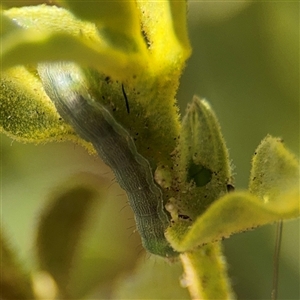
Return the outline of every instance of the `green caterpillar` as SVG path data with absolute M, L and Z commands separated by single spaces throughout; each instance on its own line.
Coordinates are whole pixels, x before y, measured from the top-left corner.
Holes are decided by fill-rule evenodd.
M 79 136 L 92 144 L 101 158 L 113 171 L 119 184 L 126 192 L 135 216 L 136 225 L 141 237 L 144 248 L 154 254 L 166 257 L 170 257 L 178 255 L 172 248 L 166 239 L 164 233 L 169 224 L 169 219 L 164 209 L 161 189 L 154 181 L 149 162 L 142 156 L 137 151 L 134 141 L 127 131 L 115 120 L 107 109 L 96 101 L 89 95 L 86 82 L 79 67 L 72 63 L 62 63 L 40 64 L 38 70 L 41 79 L 45 90 L 51 100 L 55 105 L 62 118 L 73 127 L 75 131 Z

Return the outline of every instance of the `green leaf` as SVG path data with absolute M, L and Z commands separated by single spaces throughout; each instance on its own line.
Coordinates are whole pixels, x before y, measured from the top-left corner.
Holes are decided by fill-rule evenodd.
M 186 21 L 187 15 L 187 2 L 186 0 L 182 0 L 176 1 L 169 0 L 170 10 L 172 15 L 173 25 L 174 32 L 176 36 L 178 41 L 181 45 L 184 50 L 185 48 L 185 55 L 189 56 L 191 51 L 191 48 L 190 43 L 188 38 L 188 34 Z
M 140 23 L 138 11 L 136 8 L 136 4 L 132 1 L 123 0 L 117 1 L 105 1 L 101 0 L 87 3 L 83 1 L 64 0 L 60 2 L 65 4 L 76 15 L 80 18 L 95 23 L 99 32 L 103 34 L 111 43 L 122 48 L 125 46 L 129 51 L 129 49 L 137 51 L 146 50 L 146 46 L 143 40 L 140 29 Z
M 1 39 L 3 39 L 7 37 L 7 35 L 14 35 L 18 33 L 18 31 L 22 31 L 22 29 L 14 22 L 8 17 L 2 13 L 4 12 L 2 10 L 0 15 L 1 19 L 1 28 L 0 26 L 1 34 Z
M 274 202 L 264 203 L 257 197 L 247 192 L 234 192 L 224 196 L 214 203 L 194 222 L 192 226 L 188 227 L 186 220 L 181 220 L 168 229 L 166 234 L 169 241 L 175 250 L 182 252 L 190 250 L 200 245 L 226 238 L 235 233 L 253 229 L 255 227 L 275 222 L 284 219 L 289 219 L 299 217 L 299 192 L 295 190 L 291 190 L 285 194 L 285 199 L 281 202 Z
M 153 256 L 146 260 L 141 258 L 139 265 L 133 274 L 119 278 L 114 289 L 114 294 L 112 295 L 112 299 L 189 299 L 188 291 L 179 285 L 181 274 L 182 276 L 182 267 L 177 263 L 171 263 L 157 256 Z
M 107 45 L 105 36 L 99 34 L 94 24 L 78 20 L 70 13 L 67 10 L 53 6 L 40 5 L 36 6 L 17 8 L 13 8 L 4 12 L 4 15 L 14 20 L 21 28 L 16 32 L 15 28 L 5 28 L 6 34 L 2 41 L 1 55 L 2 59 L 2 68 L 7 68 L 17 64 L 33 64 L 41 61 L 58 60 L 70 60 L 79 62 L 83 65 L 87 65 L 98 68 L 108 74 L 117 78 L 121 78 L 132 71 L 143 66 L 141 58 L 141 53 L 130 53 L 129 58 L 124 51 Z
M 285 201 L 284 197 L 289 194 L 294 190 L 299 192 L 300 175 L 299 168 L 299 164 L 295 156 L 288 151 L 284 146 L 282 140 L 268 135 L 261 143 L 256 150 L 252 160 L 252 168 L 250 177 L 249 188 L 250 192 L 259 197 L 266 203 L 276 201 Z
M 189 290 L 192 299 L 234 299 L 233 291 L 231 290 L 230 283 L 227 279 L 227 271 L 225 258 L 222 255 L 221 247 L 220 243 L 211 243 L 191 252 L 187 252 L 180 255 L 180 258 L 184 268 L 185 273 L 183 281 Z
M 151 55 L 151 60 L 154 67 L 161 70 L 172 67 L 173 69 L 177 65 L 181 65 L 191 55 L 191 48 L 188 39 L 186 29 L 187 28 L 186 21 L 186 8 L 187 2 L 183 0 L 177 1 L 168 1 L 137 1 L 136 4 L 140 11 L 142 27 L 142 31 L 147 42 Z M 181 72 L 181 68 L 177 69 L 179 76 Z
M 76 61 L 83 65 L 88 65 L 102 72 L 90 71 L 87 77 L 94 97 L 106 105 L 118 122 L 127 129 L 135 139 L 139 153 L 148 158 L 154 167 L 159 166 L 165 166 L 170 169 L 173 163 L 170 154 L 176 146 L 179 133 L 178 110 L 174 103 L 180 76 L 186 59 L 191 52 L 186 35 L 184 39 L 185 29 L 180 30 L 178 26 L 174 27 L 177 20 L 172 18 L 179 18 L 182 28 L 186 28 L 184 13 L 179 11 L 179 7 L 185 8 L 185 1 L 174 8 L 167 3 L 160 3 L 153 6 L 139 2 L 136 7 L 136 14 L 140 15 L 141 23 L 140 31 L 148 30 L 153 44 L 147 51 L 132 52 L 112 46 L 105 36 L 101 35 L 94 24 L 78 20 L 70 13 L 64 9 L 50 6 L 25 7 L 18 9 L 10 9 L 4 13 L 26 29 L 21 28 L 19 38 L 15 38 L 14 31 L 9 34 L 11 38 L 3 40 L 3 60 L 7 67 L 16 63 L 23 64 L 30 62 L 35 63 L 44 60 L 71 60 Z M 9 99 L 5 94 L 14 94 L 15 98 L 26 95 L 26 101 L 32 97 L 31 93 L 23 93 L 25 89 L 36 88 L 28 83 L 25 77 L 1 97 L 6 100 L 2 108 L 7 110 L 2 117 L 10 116 Z M 23 122 L 19 140 L 40 142 L 49 140 L 48 134 L 34 138 L 35 130 L 28 137 L 28 133 L 33 129 Z M 19 121 L 15 119 L 6 120 L 1 125 L 6 122 L 4 131 L 13 137 L 18 137 L 19 131 L 10 132 L 10 128 L 14 128 Z M 51 137 L 59 139 L 76 139 L 69 127 L 67 132 L 57 131 Z M 130 108 L 130 115 L 124 111 L 124 96 L 122 91 L 123 84 Z M 167 18 L 157 20 L 157 15 Z M 50 120 L 53 116 L 53 115 L 45 118 Z M 12 80 L 14 83 L 17 73 Z M 65 124 L 61 122 L 65 130 Z M 26 136 L 22 135 L 25 130 Z M 23 77 L 21 72 L 19 78 Z M 22 119 L 24 114 L 20 113 Z M 168 37 L 166 41 L 166 31 Z
M 234 233 L 251 229 L 263 225 L 285 219 L 297 218 L 300 214 L 299 203 L 300 199 L 299 194 L 299 166 L 295 157 L 285 149 L 280 139 L 267 136 L 259 146 L 255 153 L 253 160 L 253 166 L 250 179 L 250 192 L 237 192 L 231 193 L 222 197 L 208 208 L 203 215 L 199 217 L 189 230 L 184 219 L 176 223 L 168 230 L 167 234 L 171 243 L 176 250 L 183 251 L 194 248 L 195 246 L 200 245 L 229 236 Z
M 1 80 L 0 109 L 0 131 L 17 140 L 25 142 L 42 142 L 54 140 L 59 140 L 63 136 L 68 139 L 78 140 L 70 126 L 61 120 L 54 106 L 49 100 L 43 89 L 42 85 L 34 70 L 20 66 L 11 69 L 2 73 Z
M 169 240 L 175 249 L 179 251 L 185 251 L 193 248 L 198 245 L 202 245 L 209 242 L 230 236 L 231 234 L 251 229 L 263 225 L 285 219 L 297 218 L 300 214 L 299 205 L 299 166 L 295 157 L 283 147 L 281 140 L 268 136 L 262 142 L 256 151 L 253 160 L 253 167 L 251 173 L 250 188 L 250 192 L 237 192 L 231 193 L 222 197 L 208 208 L 203 215 L 198 218 L 190 228 L 187 227 L 188 222 L 185 220 L 180 220 L 168 229 L 167 235 Z
M 189 191 L 186 193 L 182 193 L 179 197 L 175 194 L 174 197 L 178 203 L 180 214 L 187 215 L 190 219 L 194 220 L 205 211 L 209 205 L 227 192 L 227 185 L 232 182 L 230 165 L 228 152 L 216 117 L 209 104 L 204 100 L 194 97 L 192 102 L 188 107 L 185 117 L 183 119 L 179 145 L 179 154 L 177 158 L 178 170 L 176 175 L 179 179 L 179 186 L 182 191 Z
M 7 68 L 16 64 L 26 64 L 49 60 L 74 60 L 82 65 L 90 66 L 115 78 L 136 77 L 145 70 L 152 72 L 165 71 L 171 68 L 175 76 L 180 76 L 183 64 L 191 52 L 186 31 L 186 21 L 185 17 L 186 3 L 182 1 L 176 5 L 162 2 L 154 5 L 141 2 L 136 3 L 125 1 L 109 2 L 105 1 L 89 3 L 75 1 L 68 1 L 68 5 L 80 16 L 96 23 L 95 24 L 78 20 L 65 9 L 52 6 L 45 5 L 17 8 L 13 8 L 4 12 L 5 15 L 12 19 L 24 28 L 16 34 L 15 30 L 5 29 L 9 32 L 8 37 L 3 39 L 1 51 L 2 59 L 2 68 Z M 147 49 L 147 42 L 143 41 L 142 32 L 146 35 L 145 40 L 151 40 L 151 49 Z
M 50 200 L 49 205 L 42 214 L 38 229 L 37 240 L 37 245 L 38 257 L 41 269 L 47 271 L 55 280 L 60 290 L 60 293 L 66 297 L 71 293 L 68 286 L 73 265 L 74 256 L 79 242 L 90 212 L 96 200 L 104 200 L 104 194 L 99 194 L 99 181 L 92 176 L 80 176 L 78 184 L 75 177 L 67 183 L 62 185 L 58 193 L 52 196 Z
M 3 228 L 1 228 L 0 235 L 0 242 L 1 264 L 1 274 L 0 278 L 1 294 L 1 299 L 13 300 L 18 299 L 35 299 L 33 293 L 30 279 L 29 274 L 24 271 L 17 258 L 14 252 L 8 244 L 7 239 L 4 238 L 3 233 Z
M 188 128 L 189 136 L 186 132 L 180 144 L 181 153 L 197 153 L 192 156 L 193 164 L 189 163 L 190 156 L 180 154 L 181 160 L 186 167 L 182 181 L 187 180 L 192 176 L 196 184 L 195 193 L 192 187 L 185 196 L 190 202 L 184 212 L 188 211 L 190 205 L 196 212 L 206 199 L 215 200 L 194 222 L 188 218 L 177 218 L 167 230 L 166 235 L 173 248 L 180 252 L 190 250 L 198 246 L 230 236 L 231 234 L 251 229 L 255 227 L 282 220 L 299 217 L 299 166 L 295 157 L 284 148 L 280 140 L 268 136 L 258 148 L 253 159 L 253 168 L 251 172 L 250 192 L 238 192 L 222 195 L 229 180 L 229 166 L 226 149 L 223 143 L 219 143 L 216 134 L 199 133 L 201 128 L 196 126 L 201 119 L 201 115 L 193 114 L 188 111 L 183 127 Z M 213 183 L 214 177 L 204 186 L 205 194 L 199 194 L 195 197 L 196 192 L 204 187 L 197 186 L 197 182 L 205 183 L 205 179 L 210 179 L 209 169 L 214 170 L 212 174 L 221 174 L 220 178 L 216 177 L 215 185 L 209 190 L 210 183 Z M 211 128 L 217 128 L 215 122 L 201 124 L 206 133 Z M 172 209 L 181 214 L 182 207 L 173 199 Z M 193 137 L 195 135 L 201 141 L 206 141 L 208 146 L 201 147 Z M 195 99 L 193 104 L 202 103 Z M 216 119 L 208 117 L 207 121 Z M 199 158 L 208 157 L 206 161 Z M 202 153 L 197 161 L 198 153 Z M 190 111 L 196 111 L 191 106 Z M 201 104 L 205 108 L 205 102 Z M 171 211 L 172 217 L 175 213 Z M 210 110 L 203 110 L 209 113 Z M 216 171 L 219 165 L 220 169 Z M 200 167 L 197 169 L 198 163 Z

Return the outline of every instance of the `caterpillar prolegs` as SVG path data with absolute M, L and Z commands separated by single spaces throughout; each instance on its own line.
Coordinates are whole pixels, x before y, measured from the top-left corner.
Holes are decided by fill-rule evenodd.
M 98 154 L 101 158 L 113 171 L 120 186 L 126 191 L 129 201 L 134 213 L 137 228 L 141 236 L 143 246 L 150 252 L 157 255 L 169 257 L 179 254 L 174 251 L 166 239 L 164 233 L 169 224 L 169 219 L 164 209 L 161 189 L 154 181 L 153 176 L 149 162 L 142 156 L 137 151 L 134 141 L 127 131 L 118 123 L 104 106 L 97 102 L 89 95 L 86 80 L 78 66 L 72 63 L 62 63 L 40 64 L 37 68 L 45 90 L 47 94 L 56 107 L 58 112 L 65 121 L 70 124 L 78 135 L 85 140 L 92 143 Z

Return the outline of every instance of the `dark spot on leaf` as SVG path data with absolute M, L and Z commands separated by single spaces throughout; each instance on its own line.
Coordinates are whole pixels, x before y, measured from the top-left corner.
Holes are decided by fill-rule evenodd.
M 227 184 L 227 192 L 232 192 L 236 189 L 235 188 L 232 184 Z
M 142 36 L 147 47 L 148 49 L 150 47 L 151 43 L 147 35 L 146 31 L 142 30 L 142 32 L 141 30 Z
M 178 217 L 185 220 L 189 220 L 192 221 L 190 217 L 186 215 L 178 215 Z

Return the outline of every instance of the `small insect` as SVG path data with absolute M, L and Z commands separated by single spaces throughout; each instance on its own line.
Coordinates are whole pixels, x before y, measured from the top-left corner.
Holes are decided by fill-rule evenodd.
M 62 63 L 40 64 L 37 68 L 45 90 L 51 100 L 55 105 L 62 118 L 73 127 L 75 131 L 79 136 L 87 141 L 92 143 L 98 154 L 102 159 L 113 171 L 120 186 L 126 191 L 129 201 L 134 213 L 137 228 L 141 236 L 143 246 L 150 252 L 154 254 L 166 257 L 170 257 L 178 255 L 172 248 L 166 239 L 164 233 L 170 222 L 169 217 L 164 209 L 161 189 L 154 181 L 152 171 L 149 162 L 142 156 L 137 151 L 134 141 L 127 131 L 117 122 L 106 108 L 96 101 L 89 95 L 86 81 L 79 67 L 72 63 Z M 122 87 L 125 99 L 127 99 L 123 85 Z

